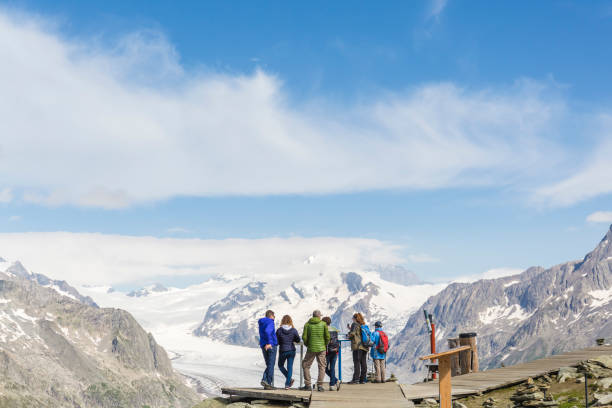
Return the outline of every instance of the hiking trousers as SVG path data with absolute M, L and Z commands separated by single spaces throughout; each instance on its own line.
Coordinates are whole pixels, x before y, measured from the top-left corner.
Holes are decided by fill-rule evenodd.
M 353 357 L 354 369 L 352 382 L 358 382 L 365 383 L 367 378 L 367 351 L 359 349 L 353 351 Z
M 325 372 L 329 377 L 330 378 L 329 385 L 333 386 L 337 384 L 338 380 L 336 376 L 335 371 L 336 362 L 338 357 L 338 353 L 336 352 L 331 352 L 326 354 L 326 368 Z
M 274 379 L 274 369 L 276 357 L 277 350 L 277 346 L 272 346 L 270 349 L 266 350 L 262 346 L 261 348 L 266 367 L 262 376 L 262 380 L 269 385 L 273 385 Z
M 377 382 L 384 382 L 386 378 L 385 370 L 386 362 L 386 361 L 382 359 L 374 359 L 375 377 Z
M 284 351 L 279 354 L 278 362 L 278 366 L 280 370 L 286 379 L 285 383 L 285 387 L 290 387 L 292 379 L 293 365 L 296 353 L 296 351 Z M 286 361 L 287 367 L 285 368 L 284 366 Z
M 326 362 L 326 351 L 317 352 L 317 353 L 308 351 L 307 352 L 303 361 L 302 366 L 304 374 L 304 378 L 305 386 L 310 387 L 311 383 L 310 369 L 314 360 L 317 359 L 318 370 L 317 385 L 322 387 L 325 374 Z

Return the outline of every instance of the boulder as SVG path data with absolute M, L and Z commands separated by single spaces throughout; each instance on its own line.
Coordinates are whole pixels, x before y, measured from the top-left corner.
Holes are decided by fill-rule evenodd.
M 573 367 L 561 367 L 559 370 L 557 377 L 558 379 L 558 383 L 564 383 L 566 380 L 571 379 L 577 378 L 579 376 L 577 368 Z
M 539 392 L 527 393 L 529 394 L 514 395 L 510 398 L 512 401 L 519 402 L 529 401 L 536 400 L 543 400 L 544 398 L 545 397 L 543 393 L 538 391 Z
M 612 369 L 612 355 L 603 355 L 598 357 L 590 359 L 589 361 L 597 364 L 605 368 Z
M 612 377 L 606 377 L 608 378 L 603 378 L 598 380 L 596 383 L 600 388 L 607 389 L 611 387 L 612 385 Z
M 591 378 L 601 378 L 612 377 L 612 369 L 605 367 L 598 362 L 591 359 L 580 363 L 578 372 L 585 373 Z
M 226 408 L 228 403 L 228 400 L 223 398 L 208 398 L 197 405 L 193 408 Z
M 250 404 L 251 403 L 243 402 L 235 402 L 226 406 L 225 408 L 255 408 L 255 406 Z
M 603 406 L 612 404 L 612 393 L 601 394 L 595 393 L 594 395 L 596 402 L 595 406 Z

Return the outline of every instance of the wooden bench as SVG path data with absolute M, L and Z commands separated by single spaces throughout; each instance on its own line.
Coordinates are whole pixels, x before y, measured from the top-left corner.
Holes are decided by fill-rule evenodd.
M 452 404 L 451 391 L 451 356 L 463 351 L 471 350 L 471 346 L 462 346 L 443 352 L 421 357 L 420 360 L 438 360 L 439 382 L 439 399 L 441 408 L 451 408 Z

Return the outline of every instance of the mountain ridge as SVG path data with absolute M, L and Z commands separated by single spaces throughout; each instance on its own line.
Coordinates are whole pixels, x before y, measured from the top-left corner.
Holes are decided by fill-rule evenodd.
M 34 277 L 20 264 L 6 272 L 0 272 L 0 406 L 80 407 L 84 408 L 125 406 L 138 407 L 192 407 L 199 399 L 197 395 L 173 369 L 165 350 L 157 344 L 151 333 L 146 333 L 127 311 L 111 308 L 102 308 L 84 302 L 75 296 L 68 296 L 51 287 L 38 283 L 52 281 L 40 274 Z
M 492 368 L 504 364 L 509 365 L 593 344 L 595 337 L 612 337 L 612 225 L 597 246 L 582 259 L 562 263 L 549 268 L 532 267 L 517 275 L 494 279 L 485 279 L 470 283 L 453 283 L 437 294 L 429 298 L 420 308 L 433 313 L 436 323 L 438 350 L 446 349 L 446 338 L 457 336 L 461 332 L 474 331 L 478 333 L 479 356 L 482 368 Z M 421 309 L 410 316 L 407 323 L 392 342 L 392 348 L 387 359 L 390 365 L 410 371 L 405 377 L 416 381 L 423 366 L 417 357 L 429 353 L 429 344 Z

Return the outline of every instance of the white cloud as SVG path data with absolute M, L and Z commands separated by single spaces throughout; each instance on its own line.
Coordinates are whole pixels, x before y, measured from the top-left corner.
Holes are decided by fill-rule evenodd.
M 579 167 L 569 175 L 560 181 L 552 183 L 538 189 L 535 194 L 535 200 L 561 206 L 568 206 L 600 195 L 612 193 L 612 159 L 612 141 L 610 141 L 612 128 L 612 117 L 602 119 L 602 124 L 604 131 L 609 133 L 601 139 L 607 140 L 599 145 L 593 152 L 588 154 L 586 158 L 578 161 Z
M 497 268 L 490 269 L 480 274 L 472 275 L 461 277 L 453 281 L 454 282 L 471 283 L 483 279 L 496 279 L 508 276 L 516 275 L 522 273 L 525 269 L 520 268 L 506 267 L 501 267 Z
M 45 274 L 56 279 L 66 279 L 72 284 L 114 285 L 124 283 L 152 281 L 157 277 L 175 276 L 179 277 L 217 274 L 246 275 L 272 280 L 277 276 L 292 274 L 306 274 L 313 277 L 320 272 L 336 273 L 354 270 L 369 270 L 373 265 L 402 264 L 406 261 L 399 255 L 400 247 L 373 239 L 345 238 L 288 238 L 208 240 L 144 237 L 82 233 L 56 232 L 34 233 L 0 233 L 1 256 L 8 260 L 20 260 L 28 270 Z
M 142 31 L 127 35 L 111 46 L 102 46 L 100 41 L 68 39 L 49 28 L 47 22 L 0 11 L 0 118 L 0 179 L 13 188 L 0 190 L 0 201 L 20 200 L 48 205 L 69 205 L 114 208 L 180 196 L 296 194 L 319 194 L 384 189 L 430 189 L 472 186 L 509 186 L 520 191 L 534 191 L 539 200 L 564 205 L 612 191 L 609 159 L 612 147 L 595 155 L 581 168 L 568 170 L 566 149 L 555 138 L 562 138 L 565 123 L 571 115 L 556 83 L 522 80 L 504 88 L 466 89 L 451 83 L 433 83 L 371 96 L 364 102 L 346 106 L 332 105 L 323 98 L 293 101 L 279 77 L 260 70 L 248 75 L 189 70 L 180 65 L 178 52 L 157 32 Z M 441 13 L 447 2 L 438 0 L 431 3 L 433 14 Z
M 345 107 L 328 105 L 323 101 L 291 101 L 278 77 L 260 70 L 248 76 L 184 71 L 173 48 L 162 38 L 151 33 L 129 35 L 113 48 L 68 40 L 32 21 L 0 12 L 0 83 L 3 93 L 0 103 L 1 153 L 0 178 L 14 186 L 21 200 L 51 205 L 69 205 L 120 208 L 136 203 L 182 196 L 288 194 L 343 192 L 377 189 L 425 189 L 477 185 L 513 184 L 538 172 L 552 171 L 561 154 L 553 141 L 540 136 L 553 130 L 565 111 L 564 102 L 543 84 L 523 80 L 506 89 L 467 90 L 449 83 L 423 85 L 410 90 L 374 96 L 368 103 Z
M 0 203 L 8 203 L 12 201 L 13 197 L 12 190 L 9 188 L 5 188 L 0 190 Z
M 593 213 L 592 213 L 587 216 L 587 222 L 598 223 L 612 223 L 612 211 L 598 211 Z
M 430 255 L 426 254 L 409 254 L 407 257 L 408 260 L 415 263 L 436 263 L 440 261 L 440 260 Z

